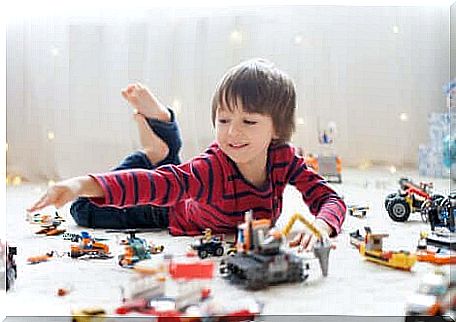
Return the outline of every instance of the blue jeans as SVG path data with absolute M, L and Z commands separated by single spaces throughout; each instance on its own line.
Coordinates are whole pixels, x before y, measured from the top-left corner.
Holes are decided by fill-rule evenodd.
M 121 209 L 113 207 L 101 207 L 94 204 L 87 198 L 80 197 L 71 205 L 70 212 L 76 223 L 80 226 L 94 228 L 109 228 L 113 229 L 134 228 L 168 228 L 168 208 L 164 207 L 157 207 L 148 205 L 144 206 L 137 206 Z M 179 127 L 172 110 L 169 110 L 171 114 L 171 122 L 165 122 L 154 119 L 146 119 L 153 132 L 167 144 L 169 149 L 169 153 L 163 160 L 156 164 L 152 164 L 143 151 L 137 151 L 124 158 L 120 164 L 110 171 L 140 168 L 141 169 L 153 169 L 162 165 L 169 164 L 180 164 L 179 152 L 182 146 L 182 142 Z

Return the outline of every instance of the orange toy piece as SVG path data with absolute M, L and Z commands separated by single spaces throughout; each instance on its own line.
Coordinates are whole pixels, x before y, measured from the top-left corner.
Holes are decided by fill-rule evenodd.
M 52 251 L 43 255 L 33 256 L 28 258 L 27 260 L 28 264 L 36 264 L 47 261 L 52 257 L 53 257 L 54 252 Z
M 417 260 L 423 262 L 428 262 L 439 265 L 456 264 L 456 256 L 454 253 L 450 252 L 446 252 L 441 249 L 437 249 L 436 251 L 427 249 L 424 250 L 422 249 L 417 251 L 416 256 L 417 256 Z

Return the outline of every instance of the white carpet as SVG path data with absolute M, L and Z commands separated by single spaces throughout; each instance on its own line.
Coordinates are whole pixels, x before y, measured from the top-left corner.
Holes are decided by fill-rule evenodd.
M 265 304 L 263 313 L 267 315 L 345 315 L 368 316 L 399 316 L 404 314 L 404 306 L 407 296 L 415 290 L 422 275 L 435 267 L 427 263 L 417 263 L 411 272 L 403 272 L 364 261 L 349 243 L 348 233 L 356 229 L 363 231 L 363 226 L 370 226 L 374 232 L 386 232 L 391 235 L 384 242 L 385 249 L 402 249 L 414 251 L 421 230 L 429 229 L 428 225 L 421 222 L 420 214 L 413 214 L 407 223 L 396 223 L 389 218 L 383 207 L 384 197 L 398 189 L 397 179 L 401 176 L 381 169 L 366 171 L 344 169 L 342 185 L 334 185 L 336 190 L 344 196 L 347 203 L 366 202 L 371 208 L 364 220 L 347 216 L 342 232 L 337 238 L 337 249 L 331 252 L 328 278 L 322 278 L 317 261 L 312 262 L 311 277 L 304 283 L 273 286 L 250 294 Z M 10 244 L 18 247 L 18 278 L 14 289 L 6 295 L 3 307 L 7 316 L 28 316 L 57 315 L 69 316 L 72 308 L 98 305 L 104 307 L 109 314 L 120 304 L 121 295 L 119 285 L 127 282 L 133 273 L 118 266 L 116 259 L 87 261 L 76 260 L 66 257 L 53 259 L 48 262 L 32 265 L 26 265 L 26 257 L 45 253 L 51 250 L 68 251 L 71 243 L 59 237 L 45 237 L 34 235 L 25 219 L 25 209 L 40 195 L 45 186 L 31 185 L 7 187 L 7 239 Z M 183 254 L 193 239 L 186 237 L 172 237 L 164 232 L 140 234 L 144 238 L 165 245 L 165 252 Z M 283 214 L 278 224 L 282 226 L 287 216 L 297 211 L 307 213 L 298 193 L 292 189 L 286 189 Z M 229 294 L 247 294 L 218 277 L 212 283 L 213 294 L 220 297 Z M 116 256 L 121 251 L 116 234 L 107 234 L 102 230 L 94 231 L 88 230 L 96 236 L 111 238 L 107 241 Z M 446 195 L 451 188 L 447 179 L 431 179 L 434 183 L 436 192 Z M 74 233 L 84 230 L 74 224 L 66 207 L 59 212 L 67 218 L 67 230 Z M 60 298 L 55 294 L 60 287 L 71 288 L 70 294 Z M 409 172 L 415 181 L 426 180 L 418 177 L 416 173 Z

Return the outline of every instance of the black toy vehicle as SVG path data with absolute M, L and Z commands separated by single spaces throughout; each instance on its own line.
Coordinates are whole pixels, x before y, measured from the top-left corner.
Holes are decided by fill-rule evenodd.
M 398 192 L 389 194 L 385 199 L 385 207 L 391 219 L 397 222 L 403 222 L 407 221 L 411 213 L 420 212 L 423 222 L 427 222 L 428 219 L 425 213 L 421 211 L 424 204 L 430 201 L 439 200 L 443 199 L 443 196 L 436 194 L 432 194 L 433 184 L 431 183 L 423 183 L 417 184 L 408 178 L 401 178 L 399 181 L 400 188 Z
M 197 252 L 199 257 L 203 259 L 209 256 L 215 256 L 219 257 L 224 255 L 224 244 L 223 237 L 218 235 L 214 236 L 209 228 L 204 231 L 204 236 L 200 238 L 197 242 L 191 245 L 191 248 Z
M 427 217 L 431 227 L 431 230 L 434 231 L 436 227 L 442 227 L 446 228 L 449 232 L 454 233 L 455 231 L 456 202 L 456 192 L 452 192 L 448 197 L 442 199 L 438 199 L 427 202 L 423 205 L 422 211 Z

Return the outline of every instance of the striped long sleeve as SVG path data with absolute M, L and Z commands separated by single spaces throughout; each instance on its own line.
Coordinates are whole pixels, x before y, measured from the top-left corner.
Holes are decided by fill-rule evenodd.
M 307 168 L 303 158 L 294 154 L 288 158 L 292 160 L 286 175 L 288 183 L 295 186 L 301 193 L 304 201 L 309 208 L 309 211 L 318 218 L 323 220 L 334 229 L 334 233 L 338 234 L 345 219 L 346 205 L 339 195 L 328 185 L 324 178 L 323 178 L 312 170 Z

